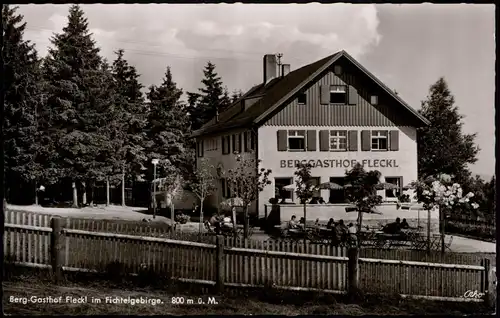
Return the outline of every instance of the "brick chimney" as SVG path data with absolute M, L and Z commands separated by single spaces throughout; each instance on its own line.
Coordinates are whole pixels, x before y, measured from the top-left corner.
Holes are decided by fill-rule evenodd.
M 269 83 L 272 79 L 277 77 L 277 58 L 275 54 L 266 54 L 263 59 L 263 83 L 265 84 Z
M 290 64 L 285 64 L 281 65 L 281 76 L 283 77 L 289 74 L 290 72 L 291 67 Z

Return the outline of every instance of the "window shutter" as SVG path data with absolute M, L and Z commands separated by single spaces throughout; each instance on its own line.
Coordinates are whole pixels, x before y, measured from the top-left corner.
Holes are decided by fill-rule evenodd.
M 358 131 L 354 130 L 350 130 L 352 131 L 348 131 L 348 150 L 351 151 L 357 151 L 358 147 L 358 140 L 357 135 L 358 137 Z
M 246 152 L 250 151 L 249 150 L 248 143 L 248 133 L 246 130 L 243 134 L 244 150 Z
M 356 105 L 358 100 L 358 94 L 356 88 L 350 85 L 348 87 L 348 101 L 349 105 Z
M 370 151 L 371 149 L 371 131 L 367 130 L 363 130 L 365 131 L 361 131 L 361 150 L 364 151 Z
M 320 98 L 321 102 L 319 102 L 323 105 L 327 105 L 330 104 L 330 86 L 328 85 L 321 85 L 320 88 L 320 93 L 321 97 Z
M 399 131 L 395 130 L 391 130 L 393 131 L 390 131 L 390 150 L 393 151 L 398 151 L 399 149 Z
M 250 148 L 251 150 L 255 150 L 256 148 L 256 136 L 253 131 L 249 131 L 249 140 Z
M 308 130 L 307 133 L 307 150 L 310 151 L 316 151 L 316 131 L 314 130 Z
M 231 135 L 232 140 L 231 144 L 232 142 L 231 148 L 229 153 L 233 153 L 235 152 L 237 148 L 236 147 L 236 135 L 234 134 Z
M 287 143 L 287 131 L 285 130 L 278 130 L 277 133 L 277 145 L 278 151 L 286 151 L 288 150 Z
M 322 130 L 319 132 L 320 144 L 320 151 L 329 151 L 329 131 L 327 130 Z
M 225 153 L 226 155 L 226 150 L 224 136 L 222 136 L 221 139 L 221 146 L 223 156 Z

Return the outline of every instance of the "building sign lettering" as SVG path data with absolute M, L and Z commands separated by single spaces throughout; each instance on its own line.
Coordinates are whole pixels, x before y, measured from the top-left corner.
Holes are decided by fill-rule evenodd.
M 332 159 L 316 160 L 280 160 L 280 168 L 295 168 L 299 163 L 304 164 L 308 163 L 312 165 L 313 168 L 353 168 L 359 162 L 363 167 L 374 168 L 400 168 L 395 159 L 364 159 L 360 161 L 353 159 Z

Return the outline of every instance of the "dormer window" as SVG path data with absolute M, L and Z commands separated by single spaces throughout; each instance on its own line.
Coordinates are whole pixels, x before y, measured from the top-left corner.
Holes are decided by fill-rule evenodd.
M 307 97 L 306 93 L 302 93 L 298 95 L 298 104 L 306 104 L 307 98 Z

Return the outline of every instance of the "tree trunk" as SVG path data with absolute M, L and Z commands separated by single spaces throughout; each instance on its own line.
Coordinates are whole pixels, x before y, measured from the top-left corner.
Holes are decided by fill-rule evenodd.
M 38 191 L 36 181 L 34 185 L 35 191 L 35 205 L 38 206 L 39 204 L 38 195 Z
M 431 241 L 430 237 L 431 229 L 431 211 L 429 208 L 428 212 L 427 227 L 427 253 L 430 254 L 431 246 Z
M 107 177 L 106 180 L 106 206 L 109 206 L 110 204 L 110 192 L 109 177 Z
M 173 201 L 170 206 L 171 208 L 171 217 L 172 225 L 175 225 L 175 213 Z
M 123 207 L 126 205 L 125 202 L 125 167 L 123 167 L 122 170 L 121 191 L 121 195 L 122 201 L 121 203 Z
M 93 206 L 94 206 L 94 191 L 95 185 L 93 181 L 91 181 L 91 200 L 90 205 Z
M 248 208 L 248 204 L 245 204 L 244 213 L 244 239 L 247 239 L 249 235 L 249 225 Z
M 82 197 L 82 205 L 84 205 L 84 207 L 87 203 L 87 195 L 86 182 L 84 181 L 81 182 L 83 188 L 81 189 L 83 189 L 82 192 L 83 190 Z
M 72 183 L 73 195 L 73 200 L 72 207 L 74 208 L 78 208 L 78 200 L 77 191 L 76 182 L 73 181 Z
M 200 206 L 200 215 L 199 228 L 199 232 L 201 235 L 203 228 L 203 224 L 204 216 L 203 207 L 204 197 L 201 201 Z
M 236 220 L 236 210 L 233 206 L 232 210 L 233 214 L 233 221 L 234 237 L 236 240 L 236 237 L 238 233 L 238 226 Z M 246 235 L 248 234 L 245 230 L 245 208 L 243 211 L 243 238 L 247 239 Z
M 307 217 L 306 212 L 306 203 L 303 204 L 304 212 L 304 244 L 306 244 L 307 238 L 305 234 L 306 232 L 306 219 L 307 221 L 306 215 Z
M 441 239 L 441 253 L 444 254 L 445 252 L 445 236 L 444 217 L 444 212 L 441 206 L 440 205 L 439 210 L 440 223 Z

